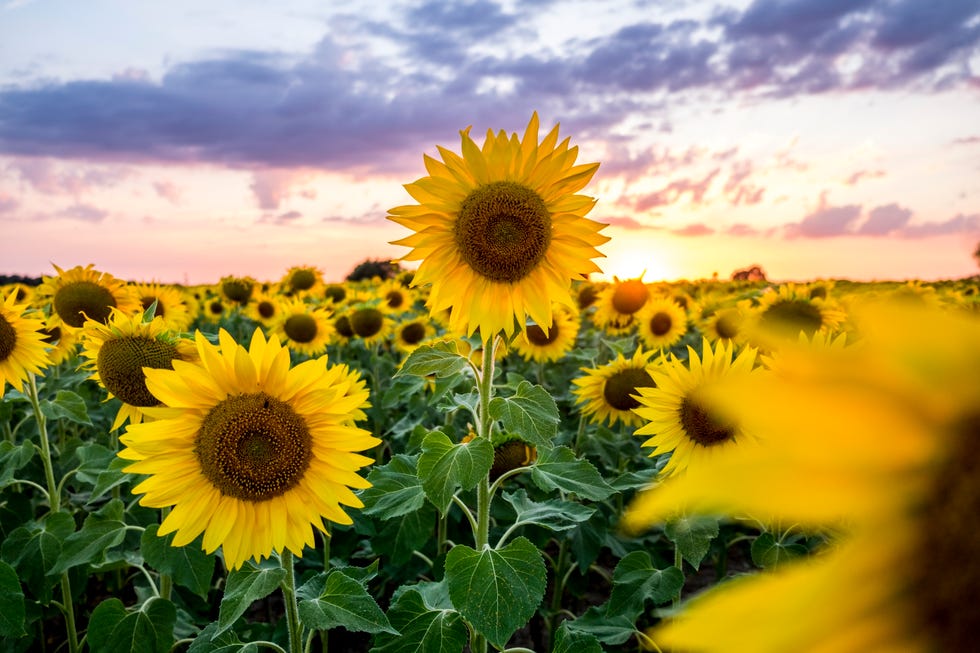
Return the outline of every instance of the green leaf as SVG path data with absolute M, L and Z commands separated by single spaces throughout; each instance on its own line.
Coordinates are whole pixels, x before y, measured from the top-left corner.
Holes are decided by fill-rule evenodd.
M 653 566 L 650 556 L 646 551 L 634 551 L 622 558 L 615 568 L 613 578 L 613 588 L 606 608 L 609 615 L 623 615 L 634 621 L 644 612 L 645 601 L 651 600 L 656 604 L 665 603 L 677 596 L 685 581 L 684 575 L 681 570 L 673 566 L 660 570 Z
M 385 633 L 399 634 L 393 628 L 373 597 L 368 592 L 360 582 L 337 571 L 331 571 L 327 577 L 324 589 L 318 598 L 305 600 L 299 602 L 299 616 L 303 624 L 312 629 L 326 630 L 341 626 L 352 632 Z
M 593 500 L 603 500 L 615 492 L 606 482 L 592 464 L 586 460 L 577 458 L 573 452 L 566 447 L 560 446 L 553 449 L 546 449 L 539 454 L 539 458 L 531 468 L 531 477 L 535 484 L 543 490 L 553 490 L 558 489 L 568 492 L 573 492 L 582 497 Z
M 116 458 L 115 453 L 102 445 L 91 443 L 79 447 L 74 451 L 79 460 L 80 464 L 76 471 L 75 478 L 86 485 L 95 485 L 98 475 L 106 470 L 111 462 Z
M 379 634 L 375 637 L 375 646 L 371 649 L 371 653 L 462 653 L 468 639 L 467 629 L 458 612 L 454 610 L 435 608 L 427 604 L 419 590 L 413 586 L 406 591 L 402 592 L 392 604 L 388 612 L 388 617 L 392 626 L 399 631 L 401 635 Z
M 426 436 L 422 444 L 423 451 L 418 460 L 418 474 L 427 497 L 442 513 L 446 513 L 451 503 L 453 495 L 460 486 L 465 490 L 472 489 L 487 475 L 493 463 L 494 451 L 492 444 L 486 438 L 477 438 L 467 443 L 454 443 L 441 431 L 433 431 Z
M 74 532 L 75 524 L 70 514 L 61 511 L 56 513 L 49 513 L 36 522 L 30 522 L 13 530 L 3 543 L 0 553 L 0 557 L 16 570 L 22 582 L 39 601 L 46 604 L 51 598 L 51 589 L 58 579 L 50 575 L 62 550 L 62 542 Z
M 444 377 L 458 374 L 468 366 L 468 359 L 459 353 L 456 341 L 452 340 L 434 342 L 430 345 L 423 345 L 414 350 L 404 361 L 401 368 L 393 375 L 397 378 L 402 375 L 407 374 L 422 376 L 434 375 L 438 377 Z
M 581 504 L 556 499 L 543 502 L 534 502 L 529 499 L 526 490 L 520 489 L 513 493 L 503 492 L 503 499 L 512 505 L 517 514 L 513 526 L 532 524 L 540 525 L 554 531 L 563 531 L 575 528 L 577 524 L 586 521 L 595 513 L 595 509 Z
M 519 537 L 498 551 L 487 547 L 480 552 L 460 544 L 450 550 L 446 558 L 445 573 L 451 599 L 457 609 L 489 642 L 502 649 L 516 630 L 528 622 L 543 598 L 546 584 L 546 569 L 540 553 L 530 541 L 523 537 Z
M 396 519 L 389 519 L 384 527 L 372 540 L 372 545 L 377 553 L 389 555 L 395 564 L 401 564 L 407 561 L 411 556 L 413 551 L 422 549 L 427 543 L 431 542 L 436 520 L 436 512 L 433 506 L 426 504 L 421 509 Z
M 218 627 L 217 623 L 212 623 L 199 633 L 187 649 L 187 653 L 259 653 L 258 644 L 248 643 L 243 644 L 233 630 L 218 634 Z
M 106 469 L 98 474 L 89 497 L 88 503 L 92 503 L 103 496 L 113 488 L 123 484 L 132 478 L 121 471 L 132 462 L 117 457 L 110 461 Z
M 767 533 L 760 534 L 753 542 L 751 548 L 751 556 L 754 563 L 759 566 L 767 569 L 774 568 L 790 560 L 806 555 L 808 551 L 804 545 L 797 543 L 786 543 L 782 541 L 777 541 L 772 533 Z
M 491 400 L 489 407 L 489 413 L 492 418 L 500 420 L 505 432 L 519 434 L 525 442 L 540 447 L 550 447 L 552 438 L 556 435 L 559 421 L 559 412 L 554 398 L 541 386 L 532 384 L 525 380 L 517 386 L 515 394 L 509 397 L 496 397 Z
M 708 551 L 711 541 L 719 534 L 719 524 L 717 519 L 708 517 L 692 516 L 690 517 L 682 517 L 667 523 L 664 528 L 665 535 L 678 547 L 684 560 L 688 561 L 696 570 L 699 566 Z
M 630 639 L 636 631 L 633 620 L 623 615 L 609 616 L 606 612 L 605 606 L 593 606 L 577 619 L 564 622 L 572 633 L 581 633 L 590 634 L 604 644 L 613 645 L 621 645 Z
M 359 494 L 366 507 L 361 511 L 367 515 L 375 515 L 385 520 L 411 513 L 421 508 L 425 501 L 425 493 L 420 480 L 416 473 L 416 457 L 400 454 L 395 456 L 385 465 L 373 468 L 366 478 L 373 485 Z
M 174 641 L 173 631 L 176 620 L 176 608 L 170 601 L 155 597 L 146 601 L 138 610 L 128 612 L 121 601 L 115 598 L 109 599 L 99 604 L 92 613 L 88 626 L 87 640 L 91 653 L 169 653 Z
M 36 450 L 32 441 L 25 441 L 19 445 L 15 445 L 5 440 L 0 443 L 0 488 L 4 487 L 10 484 L 15 477 L 17 471 L 26 466 L 32 459 Z
M 267 561 L 259 567 L 248 561 L 240 568 L 229 573 L 224 593 L 219 608 L 218 626 L 214 635 L 220 634 L 232 626 L 237 619 L 242 616 L 252 603 L 267 596 L 277 589 L 286 573 L 277 561 Z
M 595 636 L 585 632 L 577 632 L 569 629 L 568 622 L 563 622 L 556 631 L 554 641 L 552 648 L 552 653 L 602 653 L 603 649 Z
M 105 560 L 107 551 L 123 542 L 126 532 L 126 523 L 117 519 L 106 518 L 98 514 L 90 514 L 85 520 L 80 531 L 71 534 L 65 540 L 59 557 L 50 573 L 59 574 L 73 567 L 88 564 L 97 565 Z M 109 504 L 101 510 L 107 512 L 112 512 L 115 504 Z
M 16 638 L 25 634 L 24 626 L 26 611 L 24 593 L 16 572 L 13 567 L 4 562 L 0 561 L 0 636 Z
M 74 392 L 67 390 L 58 390 L 54 400 L 44 399 L 40 401 L 41 413 L 49 420 L 55 421 L 61 419 L 92 426 L 84 399 Z
M 214 571 L 216 559 L 214 555 L 208 555 L 195 543 L 180 547 L 173 547 L 174 532 L 162 537 L 158 535 L 159 525 L 151 523 L 141 535 L 141 552 L 145 561 L 159 572 L 170 575 L 175 583 L 189 589 L 206 600 Z

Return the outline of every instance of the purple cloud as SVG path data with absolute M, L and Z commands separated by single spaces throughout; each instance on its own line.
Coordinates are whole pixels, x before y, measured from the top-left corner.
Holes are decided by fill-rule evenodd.
M 980 213 L 967 215 L 959 214 L 944 222 L 930 222 L 917 225 L 906 226 L 901 232 L 904 236 L 915 238 L 953 234 L 963 234 L 980 235 Z
M 652 193 L 641 196 L 635 201 L 635 209 L 640 212 L 680 202 L 686 194 L 693 204 L 701 204 L 706 193 L 715 177 L 719 174 L 721 168 L 716 168 L 700 180 L 681 179 L 670 182 L 666 187 Z
M 153 183 L 153 189 L 159 196 L 174 204 L 180 203 L 180 191 L 174 183 L 170 181 L 159 181 Z
M 870 211 L 868 219 L 857 229 L 856 233 L 861 235 L 884 236 L 903 228 L 908 222 L 913 212 L 894 203 L 886 205 L 878 206 Z
M 19 201 L 13 197 L 0 191 L 0 214 L 11 213 L 17 209 L 19 205 Z
M 861 205 L 847 205 L 834 207 L 824 207 L 805 217 L 801 222 L 787 225 L 787 235 L 793 237 L 824 238 L 851 234 L 850 227 L 860 218 L 861 210 Z
M 109 212 L 93 206 L 79 203 L 68 207 L 49 216 L 52 218 L 62 218 L 86 222 L 95 223 L 101 222 L 108 216 Z

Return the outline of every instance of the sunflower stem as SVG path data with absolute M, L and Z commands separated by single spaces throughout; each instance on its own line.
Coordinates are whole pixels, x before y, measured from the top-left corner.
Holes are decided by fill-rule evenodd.
M 303 653 L 302 642 L 302 626 L 299 619 L 293 555 L 287 548 L 281 555 L 281 564 L 286 574 L 281 584 L 281 588 L 283 592 L 289 640 L 289 653 Z
M 679 546 L 675 541 L 674 548 L 674 566 L 683 572 L 683 557 Z M 679 588 L 677 594 L 672 603 L 673 607 L 677 608 L 681 602 L 682 592 L 683 588 Z
M 49 506 L 52 514 L 60 511 L 60 495 L 59 486 L 56 482 L 54 476 L 50 444 L 48 440 L 47 421 L 40 407 L 36 378 L 33 373 L 28 373 L 28 394 L 38 427 L 42 462 L 44 469 L 48 493 Z M 70 653 L 76 653 L 79 648 L 70 583 L 67 572 L 63 572 L 60 580 L 69 650 Z
M 329 573 L 331 565 L 330 560 L 332 530 L 328 521 L 326 527 L 326 531 L 323 535 L 323 559 L 324 571 Z M 322 653 L 328 653 L 328 640 L 329 630 L 319 630 L 319 637 L 321 644 Z

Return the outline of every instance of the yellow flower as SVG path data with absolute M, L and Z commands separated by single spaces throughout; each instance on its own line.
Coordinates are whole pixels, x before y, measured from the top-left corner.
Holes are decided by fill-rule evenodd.
M 688 323 L 687 314 L 682 307 L 669 297 L 655 296 L 650 299 L 637 315 L 638 332 L 640 339 L 645 347 L 649 349 L 667 349 L 678 342 L 686 334 Z
M 192 318 L 182 291 L 175 287 L 153 283 L 151 284 L 133 284 L 132 289 L 145 311 L 156 301 L 156 307 L 154 317 L 162 317 L 168 328 L 174 331 L 186 331 L 191 324 Z
M 330 320 L 330 313 L 323 309 L 306 305 L 302 300 L 294 298 L 285 300 L 281 303 L 277 312 L 278 317 L 270 333 L 281 337 L 283 344 L 293 351 L 309 356 L 316 356 L 324 353 L 333 331 Z
M 175 362 L 173 370 L 146 370 L 148 388 L 165 406 L 145 410 L 154 420 L 131 426 L 120 440 L 126 448 L 118 456 L 134 462 L 125 471 L 149 476 L 132 490 L 141 495 L 140 504 L 154 508 L 173 507 L 160 526 L 159 535 L 175 532 L 174 546 L 185 546 L 203 533 L 203 548 L 209 553 L 221 546 L 226 565 L 234 570 L 250 559 L 261 559 L 286 549 L 300 557 L 305 546 L 313 546 L 313 526 L 326 534 L 323 518 L 343 525 L 353 522 L 340 506 L 363 507 L 350 488 L 370 487 L 356 472 L 373 460 L 357 453 L 381 442 L 353 424 L 367 403 L 368 391 L 345 366 L 329 366 L 325 356 L 290 367 L 289 353 L 274 336 L 267 341 L 257 328 L 247 351 L 224 330 L 219 331 L 219 346 L 211 345 L 200 332 L 195 336 L 200 363 Z
M 388 280 L 380 285 L 376 292 L 377 295 L 392 314 L 398 314 L 411 310 L 415 301 L 415 293 L 396 280 Z
M 243 306 L 248 304 L 256 285 L 255 280 L 249 277 L 242 277 L 226 276 L 221 279 L 218 286 L 218 290 L 222 296 L 229 302 Z
M 551 328 L 543 328 L 536 324 L 528 325 L 517 337 L 513 343 L 513 349 L 525 359 L 542 362 L 553 362 L 559 360 L 572 349 L 575 344 L 580 326 L 580 319 L 578 313 L 564 307 L 555 307 L 553 311 L 554 319 Z
M 835 329 L 845 320 L 845 313 L 828 302 L 818 298 L 812 298 L 807 287 L 789 283 L 781 286 L 777 289 L 765 292 L 760 299 L 760 305 L 752 315 L 753 320 L 749 328 L 753 342 L 764 345 L 771 345 L 766 336 L 784 339 L 795 340 L 801 331 L 810 337 L 818 331 L 827 332 Z
M 585 376 L 574 379 L 576 403 L 581 405 L 581 413 L 597 423 L 609 422 L 610 427 L 618 422 L 633 427 L 641 425 L 644 421 L 632 411 L 639 405 L 637 397 L 641 388 L 655 386 L 653 373 L 659 361 L 651 363 L 649 359 L 656 352 L 638 349 L 631 358 L 625 358 L 621 353 L 612 361 L 597 368 L 583 369 Z
M 761 375 L 753 381 L 720 386 L 704 399 L 761 436 L 760 444 L 711 460 L 644 493 L 631 507 L 625 523 L 634 530 L 667 519 L 679 510 L 704 513 L 769 515 L 809 531 L 836 531 L 831 546 L 806 561 L 724 584 L 694 599 L 679 614 L 650 633 L 659 646 L 693 652 L 729 651 L 826 653 L 967 651 L 976 649 L 976 587 L 980 585 L 980 530 L 975 522 L 980 511 L 980 375 L 980 322 L 978 318 L 905 305 L 865 308 L 860 317 L 862 346 L 853 347 L 786 346 L 782 349 L 779 375 Z
M 384 341 L 393 326 L 391 318 L 387 315 L 388 310 L 386 305 L 380 304 L 363 303 L 350 306 L 345 313 L 351 333 L 355 336 L 360 338 L 367 345 Z
M 281 308 L 278 299 L 271 293 L 260 291 L 254 295 L 252 300 L 246 308 L 246 314 L 254 321 L 260 323 L 263 327 L 272 328 L 281 317 Z
M 721 416 L 706 405 L 701 395 L 712 385 L 727 377 L 747 378 L 751 375 L 756 356 L 756 349 L 747 346 L 733 362 L 733 347 L 720 342 L 715 349 L 704 339 L 702 358 L 689 346 L 687 365 L 676 359 L 668 360 L 653 373 L 654 385 L 638 388 L 638 405 L 632 410 L 645 425 L 635 431 L 636 435 L 652 436 L 643 443 L 644 447 L 654 447 L 650 457 L 671 452 L 670 460 L 661 472 L 661 476 L 668 476 L 702 464 L 735 446 L 741 445 L 749 436 L 747 431 L 737 422 Z
M 435 332 L 429 320 L 428 316 L 424 317 L 417 316 L 413 317 L 410 316 L 401 320 L 395 328 L 394 343 L 396 348 L 403 353 L 410 353 L 416 349 L 424 342 L 433 336 Z
M 428 176 L 406 185 L 406 189 L 419 204 L 393 207 L 388 218 L 416 232 L 394 243 L 414 248 L 403 260 L 421 262 L 413 278 L 412 286 L 430 284 L 429 308 L 434 314 L 451 307 L 450 330 L 471 335 L 478 330 L 485 341 L 502 331 L 509 335 L 530 321 L 546 327 L 552 326 L 552 302 L 574 307 L 570 291 L 571 281 L 600 270 L 591 259 L 602 255 L 594 248 L 609 239 L 597 233 L 606 226 L 584 217 L 594 206 L 594 198 L 575 194 L 589 182 L 598 167 L 597 163 L 575 165 L 578 147 L 570 147 L 568 138 L 559 143 L 557 124 L 539 144 L 538 140 L 539 119 L 535 112 L 521 140 L 514 134 L 488 132 L 481 150 L 471 138 L 468 129 L 461 132 L 462 156 L 440 147 L 441 161 L 424 156 Z
M 620 281 L 616 279 L 601 291 L 596 301 L 596 311 L 594 319 L 597 326 L 612 335 L 622 335 L 631 332 L 635 326 L 636 315 L 646 304 L 650 297 L 650 292 L 648 286 L 639 278 Z
M 116 397 L 123 403 L 112 425 L 113 431 L 123 425 L 127 419 L 134 424 L 142 421 L 144 408 L 160 405 L 160 401 L 147 390 L 144 368 L 171 369 L 174 360 L 192 360 L 196 358 L 194 344 L 173 334 L 162 317 L 155 317 L 146 322 L 142 312 L 127 315 L 114 308 L 107 324 L 88 319 L 79 335 L 84 361 L 80 368 L 92 371 L 90 378 L 107 390 L 109 399 Z
M 8 383 L 19 391 L 23 389 L 23 383 L 30 373 L 38 374 L 50 363 L 42 340 L 43 336 L 39 330 L 44 328 L 43 320 L 26 312 L 27 306 L 16 302 L 18 292 L 14 288 L 0 305 L 0 397 L 4 392 Z
M 48 325 L 71 329 L 82 328 L 87 318 L 103 323 L 109 319 L 112 309 L 116 308 L 128 314 L 138 310 L 139 303 L 125 283 L 109 274 L 92 269 L 94 265 L 90 264 L 85 267 L 78 266 L 66 271 L 54 265 L 59 274 L 55 277 L 44 276 L 42 285 L 38 288 L 36 300 L 41 303 L 50 303 L 52 310 Z
M 280 282 L 280 285 L 284 293 L 288 295 L 319 295 L 323 286 L 322 275 L 320 270 L 311 266 L 294 266 L 289 269 Z

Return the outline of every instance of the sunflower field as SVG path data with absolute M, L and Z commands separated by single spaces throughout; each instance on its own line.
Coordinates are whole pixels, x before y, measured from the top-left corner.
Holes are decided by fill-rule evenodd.
M 88 265 L 54 269 L 38 288 L 16 284 L 0 288 L 0 648 L 5 651 L 187 653 L 371 651 L 375 652 L 826 651 L 972 651 L 980 570 L 980 288 L 976 279 L 929 283 L 709 281 L 653 284 L 638 278 L 597 282 L 603 225 L 586 217 L 596 200 L 582 194 L 599 164 L 576 164 L 577 150 L 553 128 L 541 139 L 535 115 L 523 135 L 488 132 L 482 146 L 462 131 L 460 149 L 423 157 L 427 176 L 405 186 L 414 203 L 390 209 L 389 218 L 412 232 L 397 242 L 417 268 L 385 279 L 328 283 L 315 265 L 297 265 L 273 282 L 230 276 L 207 287 L 128 282 Z

